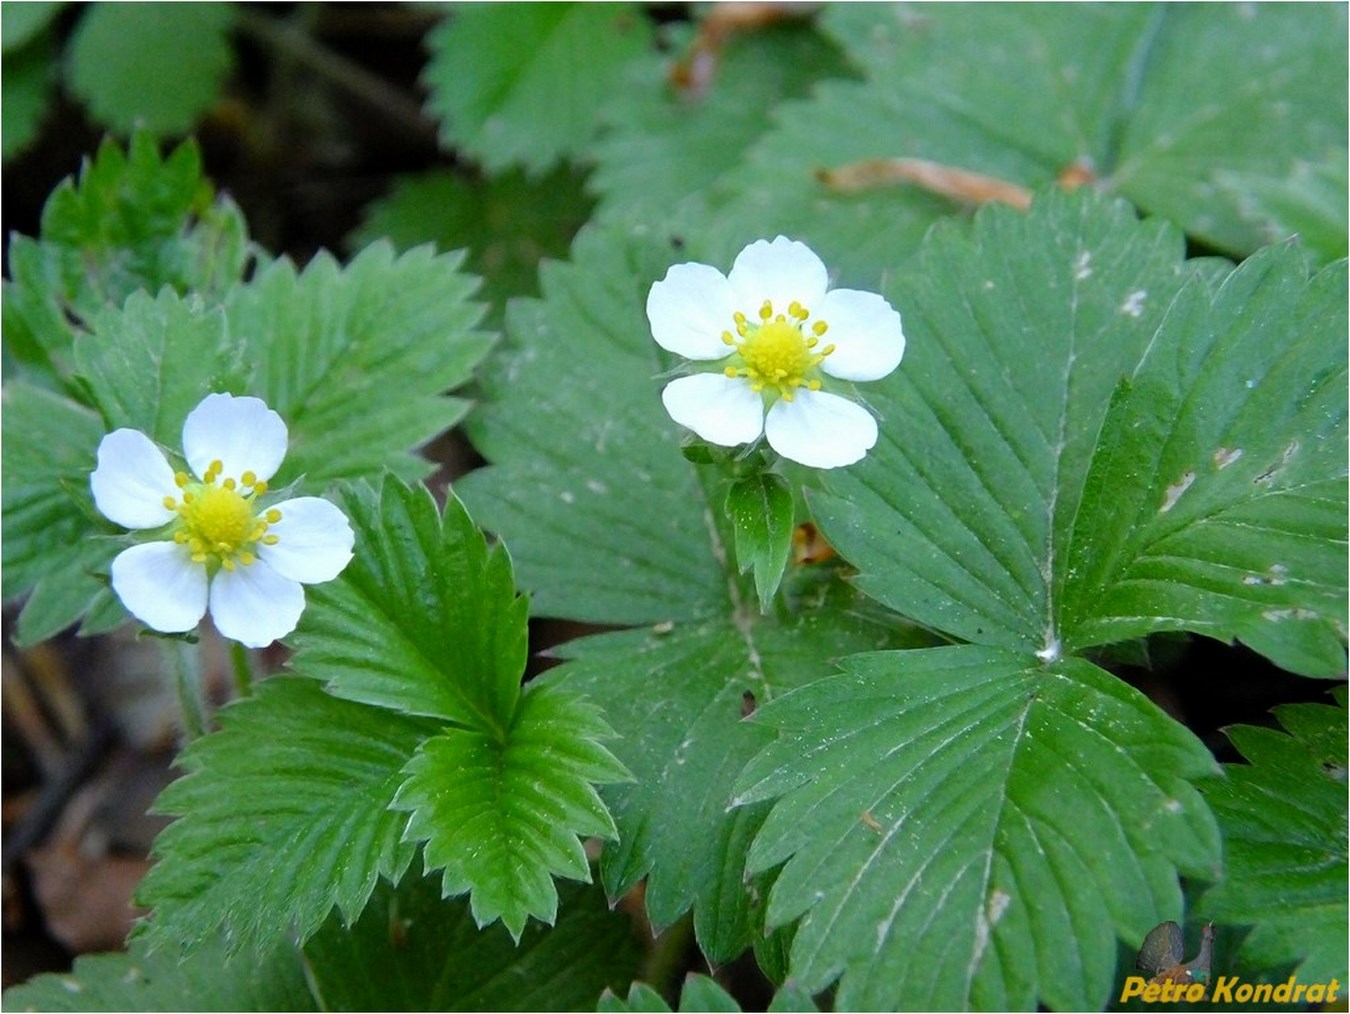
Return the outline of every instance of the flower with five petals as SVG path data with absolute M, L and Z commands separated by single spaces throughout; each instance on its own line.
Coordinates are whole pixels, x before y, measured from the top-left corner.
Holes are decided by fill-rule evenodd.
M 780 236 L 772 241 L 760 240 L 740 251 L 727 277 L 714 267 L 697 263 L 676 264 L 650 290 L 646 307 L 654 339 L 664 348 L 690 360 L 719 363 L 718 372 L 697 372 L 671 381 L 661 394 L 670 417 L 711 443 L 727 447 L 754 442 L 763 436 L 781 456 L 818 469 L 849 465 L 861 459 L 877 440 L 877 422 L 864 406 L 824 388 L 832 381 L 875 381 L 893 372 L 906 348 L 899 315 L 881 295 L 849 289 L 829 289 L 826 266 L 805 244 Z
M 293 631 L 306 604 L 302 585 L 333 580 L 352 558 L 354 535 L 345 515 L 333 504 L 318 497 L 299 497 L 264 507 L 259 501 L 287 450 L 287 428 L 279 415 L 258 398 L 209 394 L 186 418 L 182 433 L 183 453 L 191 473 L 174 470 L 156 444 L 138 429 L 118 429 L 102 439 L 90 483 L 96 507 L 107 519 L 132 530 L 161 530 L 163 538 L 134 545 L 118 555 L 111 564 L 112 587 L 128 611 L 151 628 L 165 633 L 193 630 L 209 609 L 219 633 L 250 647 L 262 647 Z

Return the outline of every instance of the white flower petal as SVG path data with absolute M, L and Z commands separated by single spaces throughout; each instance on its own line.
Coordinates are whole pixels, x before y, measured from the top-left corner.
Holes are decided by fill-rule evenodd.
M 259 545 L 257 552 L 260 559 L 281 576 L 304 583 L 317 583 L 333 580 L 351 560 L 354 535 L 347 518 L 340 509 L 328 501 L 317 497 L 299 497 L 275 505 L 282 515 L 281 520 L 270 526 L 268 532 L 279 537 L 275 545 Z
M 724 446 L 733 446 L 754 441 L 762 434 L 764 415 L 762 396 L 751 390 L 749 383 L 745 378 L 729 378 L 722 374 L 702 373 L 676 379 L 666 386 L 662 393 L 662 400 L 672 419 L 712 443 Z
M 713 267 L 693 262 L 673 265 L 662 280 L 654 283 L 649 292 L 646 309 L 653 337 L 661 347 L 689 359 L 698 360 L 714 360 L 726 357 L 733 351 L 721 338 L 722 333 L 734 329 L 733 314 L 736 308 L 731 287 L 725 277 Z
M 303 588 L 299 582 L 283 577 L 259 559 L 249 566 L 237 566 L 232 570 L 221 569 L 212 581 L 210 588 L 210 611 L 217 630 L 224 636 L 249 647 L 263 647 L 293 631 L 304 609 L 305 601 Z
M 758 310 L 766 299 L 771 301 L 776 314 L 786 314 L 791 302 L 799 302 L 815 316 L 828 284 L 828 272 L 820 258 L 803 243 L 779 236 L 772 241 L 759 240 L 743 249 L 734 262 L 728 279 L 736 297 L 737 309 L 746 314 L 753 323 L 759 321 Z
M 193 562 L 186 547 L 170 540 L 136 545 L 120 553 L 111 564 L 112 587 L 129 612 L 146 625 L 160 632 L 185 632 L 194 628 L 206 611 L 208 595 L 205 568 Z
M 184 455 L 195 474 L 201 478 L 214 460 L 223 462 L 223 476 L 237 478 L 245 471 L 253 471 L 259 480 L 271 479 L 286 454 L 288 433 L 284 421 L 260 399 L 216 393 L 207 396 L 188 416 L 183 426 L 183 443 Z
M 821 369 L 828 375 L 852 381 L 873 381 L 889 375 L 900 363 L 906 347 L 899 314 L 880 294 L 837 288 L 827 293 L 819 308 L 812 307 L 813 316 L 825 320 L 829 328 L 821 340 L 823 345 L 833 344 L 837 347 L 821 364 Z
M 111 521 L 130 529 L 154 528 L 166 524 L 176 513 L 163 505 L 164 496 L 177 496 L 180 491 L 174 481 L 174 471 L 157 446 L 142 432 L 131 429 L 119 429 L 103 437 L 97 452 L 97 466 L 90 478 L 91 491 L 98 510 Z
M 876 421 L 866 409 L 844 397 L 824 392 L 799 389 L 792 402 L 781 400 L 772 405 L 765 423 L 765 433 L 770 446 L 784 457 L 814 468 L 833 468 L 851 464 L 861 459 L 876 442 L 878 433 Z

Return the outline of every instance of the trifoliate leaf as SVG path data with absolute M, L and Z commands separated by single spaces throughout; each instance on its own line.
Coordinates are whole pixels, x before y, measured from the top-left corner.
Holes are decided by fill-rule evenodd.
M 1208 781 L 1200 785 L 1224 832 L 1225 866 L 1224 879 L 1200 897 L 1196 913 L 1226 924 L 1252 926 L 1240 949 L 1240 958 L 1261 968 L 1292 967 L 1302 981 L 1327 981 L 1345 974 L 1347 912 L 1346 777 L 1347 766 L 1345 688 L 1336 690 L 1337 706 L 1313 704 L 1283 705 L 1274 712 L 1288 732 L 1247 726 L 1229 728 L 1228 735 L 1250 763 L 1224 765 L 1225 778 Z
M 44 974 L 5 991 L 3 1003 L 7 1011 L 90 1012 L 163 1011 L 316 1011 L 299 953 L 288 939 L 260 955 L 240 955 L 230 961 L 223 938 L 213 936 L 185 959 L 169 947 L 152 952 L 144 940 L 133 940 L 126 953 L 76 957 L 71 973 Z
M 727 494 L 725 509 L 733 524 L 736 562 L 742 573 L 753 569 L 755 585 L 761 612 L 767 612 L 782 579 L 792 542 L 794 511 L 793 496 L 785 479 L 773 473 L 761 473 L 733 482 Z
M 459 8 L 426 38 L 431 57 L 423 78 L 429 92 L 427 111 L 442 124 L 441 139 L 446 147 L 459 147 L 494 172 L 517 164 L 536 174 L 579 152 L 599 128 L 602 103 L 620 84 L 625 63 L 644 51 L 651 33 L 641 9 L 629 4 L 524 3 L 507 6 L 486 5 Z
M 705 203 L 722 176 L 741 161 L 747 148 L 771 125 L 770 111 L 783 99 L 805 97 L 818 80 L 847 74 L 838 50 L 808 23 L 800 21 L 729 34 L 714 51 L 694 54 L 688 37 L 673 41 L 667 53 L 650 55 L 629 63 L 624 81 L 604 107 L 609 127 L 588 152 L 598 163 L 588 186 L 602 198 L 598 213 L 604 220 L 669 222 L 684 205 Z M 681 89 L 671 83 L 672 63 L 687 60 L 697 63 L 691 69 L 710 78 Z M 704 18 L 717 16 L 715 6 L 705 11 Z
M 185 133 L 214 102 L 233 61 L 229 35 L 234 19 L 232 4 L 211 2 L 187 4 L 129 4 L 102 2 L 89 5 L 73 35 L 68 48 L 68 82 L 72 94 L 83 100 L 96 120 L 125 133 L 140 126 L 159 134 Z
M 4 103 L 0 110 L 0 156 L 7 162 L 29 147 L 36 138 L 52 100 L 55 83 L 55 63 L 51 39 L 44 36 L 13 52 L 7 49 L 0 72 L 3 76 Z M 13 9 L 45 6 L 37 3 L 20 5 L 9 3 L 5 12 L 3 24 L 8 26 Z
M 377 491 L 365 485 L 348 492 L 342 503 L 358 540 L 356 557 L 336 580 L 310 589 L 310 606 L 291 642 L 297 651 L 292 664 L 299 673 L 325 680 L 333 694 L 364 703 L 455 722 L 498 738 L 507 734 L 514 716 L 527 654 L 527 601 L 514 590 L 509 557 L 500 543 L 490 548 L 459 502 L 450 496 L 443 515 L 425 488 L 411 488 L 388 478 Z
M 127 152 L 114 141 L 105 141 L 94 160 L 84 165 L 77 183 L 67 179 L 54 191 L 44 207 L 40 239 L 14 235 L 9 246 L 10 277 L 2 304 L 6 352 L 37 372 L 36 378 L 46 383 L 66 380 L 69 348 L 75 336 L 105 307 L 120 308 L 128 296 L 141 288 L 155 295 L 163 285 L 210 300 L 240 278 L 249 253 L 244 219 L 229 199 L 215 199 L 212 187 L 202 176 L 200 157 L 194 144 L 183 144 L 162 160 L 152 137 L 143 133 L 135 135 Z
M 612 911 L 599 888 L 560 884 L 560 908 L 556 927 L 529 926 L 516 943 L 501 925 L 478 929 L 464 900 L 441 900 L 439 877 L 406 877 L 396 890 L 381 882 L 358 923 L 349 928 L 334 916 L 305 946 L 305 959 L 322 1010 L 540 1011 L 591 1010 L 605 988 L 623 988 L 632 980 L 640 954 L 631 921 L 624 913 Z
M 291 445 L 277 482 L 284 483 L 300 475 L 317 485 L 336 478 L 375 477 L 386 468 L 407 479 L 427 475 L 432 466 L 410 452 L 462 418 L 468 404 L 442 393 L 465 383 L 491 344 L 490 336 L 475 330 L 482 308 L 469 300 L 477 281 L 457 271 L 462 255 L 437 255 L 427 246 L 397 257 L 388 243 L 376 243 L 343 268 L 330 256 L 320 253 L 299 275 L 289 261 L 279 260 L 226 296 L 225 307 L 231 335 L 243 342 L 246 361 L 256 365 L 252 390 L 289 422 Z
M 467 268 L 484 279 L 479 298 L 488 303 L 495 322 L 510 297 L 537 294 L 537 268 L 542 257 L 565 257 L 572 237 L 588 218 L 592 203 L 582 193 L 580 174 L 564 166 L 533 182 L 517 171 L 474 182 L 441 170 L 397 179 L 391 192 L 367 208 L 364 221 L 349 242 L 356 250 L 386 237 L 401 251 L 425 243 L 433 243 L 441 250 L 468 249 Z
M 1344 611 L 1345 376 L 1343 268 L 1330 268 L 1309 284 L 1295 249 L 1271 250 L 1209 292 L 1217 265 L 1181 261 L 1178 237 L 1155 224 L 1139 224 L 1125 206 L 1079 196 L 1047 195 L 1028 214 L 986 208 L 969 236 L 953 229 L 937 234 L 886 295 L 903 312 L 910 350 L 898 372 L 869 388 L 869 403 L 882 419 L 880 443 L 860 465 L 831 476 L 831 494 L 813 500 L 814 513 L 830 543 L 862 568 L 859 586 L 918 621 L 971 641 L 1041 652 L 1046 657 L 1161 630 L 1189 629 L 1229 638 L 1310 614 L 1324 624 Z M 1323 643 L 1310 635 L 1278 656 L 1331 661 Z M 1111 394 L 1131 374 L 1140 394 Z
M 553 875 L 590 882 L 589 867 L 580 837 L 616 837 L 614 823 L 591 783 L 622 781 L 630 775 L 599 740 L 614 736 L 595 706 L 560 688 L 531 687 L 522 695 L 509 728 L 490 734 L 474 729 L 448 729 L 424 742 L 404 771 L 407 777 L 392 805 L 411 812 L 406 836 L 423 842 L 427 869 L 443 869 L 443 891 L 446 896 L 468 893 L 473 918 L 481 927 L 499 918 L 517 941 L 529 916 L 551 924 L 556 920 L 558 900 Z
M 1342 674 L 1346 659 L 1336 633 L 1346 613 L 1346 265 L 1330 266 L 1309 281 L 1301 259 L 1289 248 L 1272 248 L 1251 257 L 1212 293 L 1197 281 L 1178 296 L 1128 381 L 1121 383 L 1102 428 L 1067 546 L 1067 571 L 1060 591 L 1063 640 L 1072 649 L 1171 628 L 1195 630 L 1226 638 L 1241 637 L 1282 665 L 1314 676 Z M 1294 640 L 1263 633 L 1274 627 Z
M 358 916 L 380 876 L 397 879 L 408 866 L 415 848 L 403 838 L 407 817 L 388 808 L 405 777 L 401 771 L 420 743 L 436 731 L 435 724 L 328 696 L 311 680 L 283 675 L 260 683 L 253 697 L 238 701 L 221 711 L 221 730 L 196 741 L 180 760 L 189 773 L 162 792 L 155 809 L 178 817 L 155 841 L 156 862 L 141 884 L 137 900 L 155 911 L 136 931 L 172 951 L 201 944 L 224 923 L 230 950 L 260 949 L 293 932 L 302 941 L 316 931 L 335 906 L 348 923 Z
M 767 870 L 785 861 L 768 902 L 769 925 L 800 919 L 791 947 L 792 978 L 806 992 L 819 992 L 843 972 L 835 1002 L 839 1009 L 1022 1009 L 1043 1002 L 1056 1009 L 1099 1009 L 1115 980 L 1117 937 L 1136 943 L 1158 922 L 1182 913 L 1177 870 L 1212 877 L 1219 867 L 1220 842 L 1213 818 L 1188 780 L 1216 769 L 1203 745 L 1136 691 L 1085 661 L 1067 658 L 1047 667 L 1021 653 L 970 645 L 855 657 L 844 663 L 845 673 L 813 683 L 757 711 L 755 722 L 779 730 L 779 738 L 748 765 L 738 781 L 738 804 L 779 798 L 748 854 L 750 870 Z
M 744 610 L 726 621 L 606 634 L 570 643 L 560 650 L 570 661 L 544 675 L 542 684 L 580 691 L 604 705 L 606 715 L 622 736 L 613 750 L 637 781 L 607 788 L 603 793 L 619 829 L 619 840 L 602 853 L 601 873 L 611 897 L 621 895 L 646 876 L 646 903 L 652 923 L 663 928 L 693 906 L 697 938 L 711 961 L 731 960 L 748 945 L 761 922 L 759 884 L 746 879 L 745 851 L 764 814 L 764 807 L 728 810 L 732 782 L 744 764 L 770 740 L 762 728 L 742 720 L 760 704 L 830 672 L 832 658 L 899 642 L 905 635 L 868 615 L 858 602 L 817 603 L 800 618 L 780 620 Z
M 3 394 L 4 439 L 0 446 L 0 476 L 3 480 L 2 539 L 6 598 L 33 591 L 19 619 L 16 642 L 29 645 L 53 635 L 78 619 L 98 596 L 107 594 L 92 573 L 102 572 L 120 547 L 117 543 L 92 537 L 99 527 L 92 516 L 89 476 L 95 466 L 95 449 L 104 429 L 101 420 L 92 412 L 55 393 L 20 382 L 6 383 Z

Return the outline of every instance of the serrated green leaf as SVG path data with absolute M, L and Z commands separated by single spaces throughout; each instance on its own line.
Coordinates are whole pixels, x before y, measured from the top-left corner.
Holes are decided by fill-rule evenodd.
M 1145 210 L 1170 216 L 1187 232 L 1241 255 L 1282 236 L 1255 193 L 1299 176 L 1303 165 L 1328 166 L 1344 161 L 1346 137 L 1345 87 L 1346 59 L 1344 10 L 1328 4 L 1308 13 L 1294 8 L 1117 4 L 1103 6 L 1034 4 L 991 7 L 975 19 L 959 6 L 832 4 L 821 23 L 868 72 L 862 83 L 825 82 L 808 101 L 786 103 L 774 113 L 775 125 L 726 179 L 712 213 L 725 226 L 770 236 L 779 231 L 807 241 L 832 264 L 856 272 L 881 259 L 880 232 L 916 243 L 928 224 L 961 206 L 907 183 L 876 183 L 855 193 L 833 189 L 816 180 L 816 172 L 880 159 L 917 158 L 1034 188 L 1046 185 L 1071 165 L 1085 166 L 1102 189 L 1128 196 Z M 1345 234 L 1346 212 L 1343 192 L 1315 228 Z
M 409 488 L 391 477 L 378 490 L 361 486 L 349 492 L 342 501 L 357 538 L 357 556 L 336 580 L 311 588 L 311 605 L 291 641 L 297 651 L 292 666 L 302 674 L 324 680 L 333 694 L 362 703 L 456 722 L 498 738 L 506 735 L 514 717 L 527 655 L 527 601 L 515 593 L 509 558 L 500 543 L 490 548 L 459 502 L 451 495 L 442 514 L 425 488 Z
M 299 275 L 287 259 L 274 262 L 248 283 L 231 290 L 224 302 L 230 333 L 245 342 L 245 359 L 255 365 L 253 390 L 289 422 L 291 445 L 277 482 L 285 484 L 301 474 L 317 486 L 337 478 L 374 478 L 386 468 L 406 480 L 426 475 L 432 467 L 410 451 L 454 424 L 468 408 L 466 402 L 442 394 L 465 383 L 492 343 L 489 335 L 474 330 L 483 310 L 468 299 L 478 283 L 458 270 L 463 255 L 437 255 L 427 246 L 397 257 L 388 243 L 374 243 L 343 268 L 330 255 L 320 254 Z
M 140 430 L 170 449 L 179 450 L 184 420 L 207 393 L 240 388 L 245 367 L 240 346 L 227 335 L 225 316 L 218 307 L 207 307 L 199 297 L 181 298 L 166 288 L 156 298 L 144 292 L 133 293 L 119 310 L 101 310 L 91 323 L 92 331 L 78 335 L 72 352 L 76 374 L 110 430 L 125 427 Z
M 690 972 L 686 977 L 680 994 L 679 1011 L 711 1011 L 740 1012 L 742 1008 L 717 982 L 707 976 Z M 622 999 L 612 992 L 606 993 L 597 1007 L 598 1011 L 619 1014 L 626 1012 L 651 1012 L 655 1014 L 671 1014 L 672 1009 L 654 989 L 645 983 L 632 983 L 626 998 Z
M 483 380 L 484 402 L 470 421 L 471 437 L 494 466 L 465 475 L 455 487 L 478 520 L 510 544 L 521 584 L 533 593 L 532 612 L 602 623 L 647 623 L 729 613 L 728 585 L 717 556 L 728 551 L 706 508 L 710 502 L 699 473 L 681 454 L 679 433 L 660 405 L 658 375 L 671 365 L 652 340 L 644 309 L 648 286 L 663 273 L 672 253 L 651 240 L 622 240 L 614 233 L 586 231 L 577 239 L 572 264 L 546 264 L 540 274 L 544 300 L 514 300 L 507 312 L 509 346 L 496 356 Z
M 53 50 L 50 38 L 43 36 L 32 41 L 21 49 L 11 52 L 7 45 L 2 69 L 5 100 L 0 110 L 0 157 L 8 161 L 29 147 L 36 138 L 52 101 L 56 77 Z M 7 5 L 3 24 L 8 26 L 12 8 L 45 6 L 37 3 L 20 5 L 11 3 Z
M 220 713 L 221 730 L 196 741 L 180 759 L 189 774 L 170 785 L 156 801 L 156 810 L 179 817 L 155 841 L 157 860 L 138 889 L 138 902 L 155 910 L 136 932 L 176 953 L 203 943 L 224 923 L 230 950 L 261 949 L 293 932 L 302 942 L 316 931 L 335 906 L 348 923 L 358 916 L 381 876 L 397 879 L 408 866 L 415 848 L 402 838 L 408 818 L 387 808 L 404 779 L 402 769 L 419 744 L 436 730 L 435 724 L 331 697 L 309 679 L 285 676 L 262 682 L 253 697 L 237 701 Z
M 560 885 L 560 909 L 556 927 L 529 926 L 516 943 L 500 925 L 478 930 L 464 900 L 442 901 L 439 877 L 406 877 L 396 890 L 382 882 L 356 924 L 348 929 L 334 916 L 304 947 L 314 990 L 324 1010 L 551 1011 L 591 1009 L 605 988 L 623 988 L 635 973 L 640 951 L 629 917 L 610 909 L 600 889 L 569 884 Z
M 558 899 L 553 876 L 590 882 L 589 868 L 580 837 L 616 837 L 614 823 L 591 783 L 622 781 L 630 775 L 599 741 L 614 736 L 596 707 L 559 688 L 532 687 L 522 694 L 510 728 L 494 736 L 472 729 L 448 729 L 423 742 L 405 770 L 406 779 L 392 805 L 409 812 L 407 838 L 422 841 L 427 868 L 443 869 L 442 889 L 446 896 L 469 893 L 472 916 L 480 927 L 500 918 L 514 939 L 518 941 L 530 916 L 550 924 L 556 920 Z
M 233 60 L 229 37 L 234 18 L 232 4 L 213 2 L 186 4 L 131 4 L 102 2 L 89 5 L 73 35 L 68 48 L 68 83 L 72 94 L 83 100 L 95 118 L 114 129 L 128 133 L 139 126 L 160 134 L 184 133 L 214 103 Z
M 3 478 L 2 536 L 5 594 L 8 599 L 32 591 L 20 617 L 15 641 L 29 645 L 53 635 L 77 620 L 103 590 L 93 573 L 103 572 L 118 548 L 115 542 L 92 537 L 99 528 L 91 515 L 89 476 L 95 466 L 95 449 L 104 427 L 95 414 L 59 395 L 21 382 L 10 382 L 3 389 L 4 440 L 0 444 L 0 474 Z
M 484 279 L 480 298 L 489 304 L 495 322 L 510 297 L 537 294 L 537 268 L 542 257 L 565 257 L 571 238 L 588 218 L 591 205 L 582 192 L 580 174 L 564 166 L 533 182 L 520 172 L 509 172 L 486 180 L 470 181 L 442 170 L 397 179 L 391 192 L 366 208 L 364 220 L 348 243 L 358 249 L 385 237 L 402 251 L 424 243 L 433 243 L 441 250 L 467 249 L 467 268 Z
M 784 574 L 792 541 L 794 510 L 792 493 L 785 479 L 773 473 L 761 473 L 733 483 L 728 490 L 725 509 L 733 524 L 736 562 L 742 573 L 753 568 L 755 585 L 761 611 L 767 612 Z
M 628 4 L 522 3 L 459 8 L 426 39 L 432 57 L 422 78 L 429 92 L 427 111 L 442 124 L 441 139 L 445 147 L 460 147 L 494 172 L 515 164 L 537 174 L 580 152 L 599 127 L 602 103 L 621 82 L 624 64 L 644 50 L 651 35 L 641 8 Z
M 1278 664 L 1317 676 L 1343 673 L 1346 660 L 1336 634 L 1346 612 L 1346 265 L 1330 266 L 1309 282 L 1301 259 L 1287 248 L 1271 248 L 1249 259 L 1212 294 L 1198 282 L 1187 287 L 1170 309 L 1128 382 L 1121 387 L 1103 424 L 1066 554 L 1068 566 L 1060 594 L 1063 638 L 1069 649 L 1166 629 L 1191 629 L 1226 638 L 1237 636 L 1268 652 Z M 1286 645 L 1263 631 L 1274 624 L 1306 634 Z
M 126 953 L 77 957 L 70 973 L 41 975 L 5 991 L 3 1002 L 7 1011 L 125 1012 L 130 1011 L 316 1011 L 298 952 L 288 940 L 260 955 L 237 956 L 230 961 L 223 939 L 213 936 L 185 959 L 170 948 L 152 952 L 144 941 L 132 941 Z
M 839 1009 L 1021 1009 L 1043 1002 L 1056 1009 L 1096 1009 L 1104 1003 L 1114 981 L 1117 938 L 1138 942 L 1158 921 L 1179 916 L 1183 904 L 1176 870 L 1213 876 L 1221 848 L 1213 818 L 1187 780 L 1215 769 L 1200 741 L 1125 684 L 1081 659 L 1065 659 L 1047 667 L 1017 652 L 971 645 L 854 657 L 845 663 L 845 673 L 813 683 L 760 710 L 756 720 L 780 731 L 779 738 L 748 765 L 738 782 L 738 804 L 780 797 L 749 853 L 749 868 L 762 871 L 785 861 L 768 903 L 770 925 L 800 919 L 792 945 L 792 976 L 800 988 L 817 993 L 843 971 L 835 1003 Z
M 620 896 L 646 876 L 646 903 L 652 923 L 662 928 L 693 907 L 697 939 L 711 961 L 727 961 L 743 951 L 758 928 L 761 884 L 746 881 L 744 854 L 763 817 L 764 807 L 728 811 L 732 782 L 744 764 L 769 740 L 763 729 L 742 719 L 758 705 L 830 671 L 830 659 L 857 651 L 895 644 L 906 636 L 854 603 L 830 602 L 789 620 L 741 615 L 736 620 L 607 634 L 569 643 L 560 650 L 568 662 L 544 675 L 541 683 L 580 691 L 600 703 L 622 737 L 613 750 L 637 781 L 608 788 L 602 792 L 618 826 L 619 840 L 602 853 L 601 874 L 611 896 Z
M 247 231 L 240 212 L 227 198 L 215 199 L 212 187 L 203 179 L 199 152 L 188 142 L 161 159 L 154 139 L 144 132 L 132 138 L 128 152 L 111 140 L 103 142 L 95 159 L 84 164 L 78 182 L 67 179 L 54 191 L 44 206 L 40 240 L 14 235 L 9 244 L 10 278 L 4 287 L 3 320 L 6 352 L 32 371 L 33 378 L 49 384 L 66 380 L 69 348 L 77 334 L 105 307 L 120 308 L 128 296 L 141 289 L 155 294 L 166 284 L 182 295 L 192 293 L 209 301 L 240 278 L 248 257 Z
M 847 74 L 839 50 L 804 21 L 769 26 L 750 32 L 730 33 L 714 54 L 705 54 L 710 64 L 697 70 L 711 77 L 702 87 L 679 91 L 670 82 L 672 61 L 688 58 L 688 38 L 673 41 L 667 54 L 654 53 L 629 63 L 623 84 L 605 105 L 608 128 L 588 151 L 597 164 L 588 186 L 602 198 L 598 214 L 603 220 L 669 222 L 683 205 L 705 203 L 723 175 L 739 164 L 747 149 L 770 125 L 769 110 L 785 99 L 804 97 L 818 80 Z M 716 8 L 709 8 L 704 17 L 716 16 Z
M 813 499 L 814 513 L 831 544 L 862 567 L 859 586 L 907 615 L 968 640 L 1054 655 L 1161 630 L 1194 629 L 1228 637 L 1279 619 L 1262 613 L 1286 608 L 1332 619 L 1344 606 L 1344 498 L 1344 374 L 1342 270 L 1332 268 L 1308 284 L 1296 250 L 1270 251 L 1208 293 L 1215 265 L 1182 262 L 1175 234 L 1137 221 L 1125 206 L 1077 196 L 1047 195 L 1026 215 L 993 207 L 980 214 L 969 237 L 956 230 L 936 234 L 887 296 L 905 317 L 910 353 L 895 375 L 869 388 L 869 403 L 883 421 L 880 443 L 860 465 L 831 477 L 831 494 Z M 1294 490 L 1274 471 L 1292 441 L 1307 448 L 1287 464 Z M 1111 397 L 1120 380 L 1133 375 L 1141 395 Z M 1153 578 L 1148 598 L 1130 590 L 1143 578 Z M 1192 502 L 1217 515 L 1204 521 Z
M 1230 727 L 1227 734 L 1250 763 L 1224 765 L 1225 778 L 1206 781 L 1200 786 L 1225 833 L 1225 877 L 1201 896 L 1196 911 L 1203 916 L 1229 925 L 1242 924 L 1254 927 L 1243 942 L 1239 957 L 1261 968 L 1292 968 L 1303 981 L 1328 981 L 1335 976 L 1344 979 L 1347 944 L 1346 731 L 1345 688 L 1336 689 L 1337 705 L 1302 704 L 1277 707 L 1274 712 L 1289 733 L 1247 726 Z

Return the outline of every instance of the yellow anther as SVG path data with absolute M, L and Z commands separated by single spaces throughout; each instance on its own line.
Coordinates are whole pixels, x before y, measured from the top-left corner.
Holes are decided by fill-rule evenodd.
M 813 333 L 818 337 L 823 335 L 827 331 L 828 327 L 827 322 L 823 321 L 817 321 L 812 327 Z
M 739 325 L 743 325 L 747 323 L 747 318 L 745 314 L 739 311 L 735 311 L 733 314 L 734 321 Z
M 162 503 L 165 508 L 169 510 L 177 510 L 177 501 L 172 497 L 167 495 L 162 499 Z
M 185 491 L 183 495 L 183 502 L 185 506 L 194 502 L 196 498 L 195 492 L 190 491 Z
M 258 480 L 252 484 L 255 495 L 260 495 L 265 492 L 266 492 L 269 487 L 267 482 L 262 480 Z
M 233 571 L 235 568 L 234 560 L 228 557 L 226 557 L 221 559 L 221 566 L 228 571 Z
M 734 346 L 735 340 L 730 331 L 723 331 L 721 336 L 723 343 L 729 346 Z
M 274 524 L 278 522 L 282 519 L 282 512 L 276 508 L 271 508 L 266 512 L 265 517 L 269 524 Z
M 255 555 L 249 552 L 241 552 L 238 558 L 240 562 L 246 566 L 248 566 L 255 562 L 256 558 Z
M 737 324 L 737 332 L 742 338 L 748 335 L 749 325 L 743 320 Z
M 809 311 L 804 308 L 799 302 L 794 301 L 790 304 L 788 313 L 799 321 L 804 321 L 810 316 Z
M 809 349 L 814 349 L 819 343 L 819 339 L 814 337 L 806 339 L 806 347 Z
M 821 383 L 818 379 L 813 379 L 806 384 L 809 390 L 814 391 L 819 391 L 821 387 Z
M 823 357 L 831 354 L 836 350 L 836 345 L 832 343 L 826 346 L 819 354 Z
M 782 314 L 776 315 L 775 322 L 778 323 L 786 323 L 786 317 Z
M 223 483 L 223 488 L 230 490 L 236 489 L 236 482 L 234 478 L 230 477 L 225 479 Z
M 219 458 L 211 462 L 208 469 L 218 475 L 223 471 L 223 462 Z
M 772 304 L 771 301 L 766 299 L 759 310 L 759 315 L 762 320 L 767 321 L 773 316 Z
M 240 485 L 248 487 L 256 487 L 257 481 L 256 474 L 252 471 L 244 471 L 240 477 Z
M 733 379 L 739 375 L 739 371 L 734 367 L 729 366 L 725 368 L 724 373 L 726 377 Z
M 174 480 L 176 485 L 180 488 L 186 487 L 189 482 L 189 476 L 184 472 L 180 471 L 175 473 Z
M 260 541 L 266 545 L 276 545 L 279 541 L 279 536 L 273 534 L 264 536 Z

